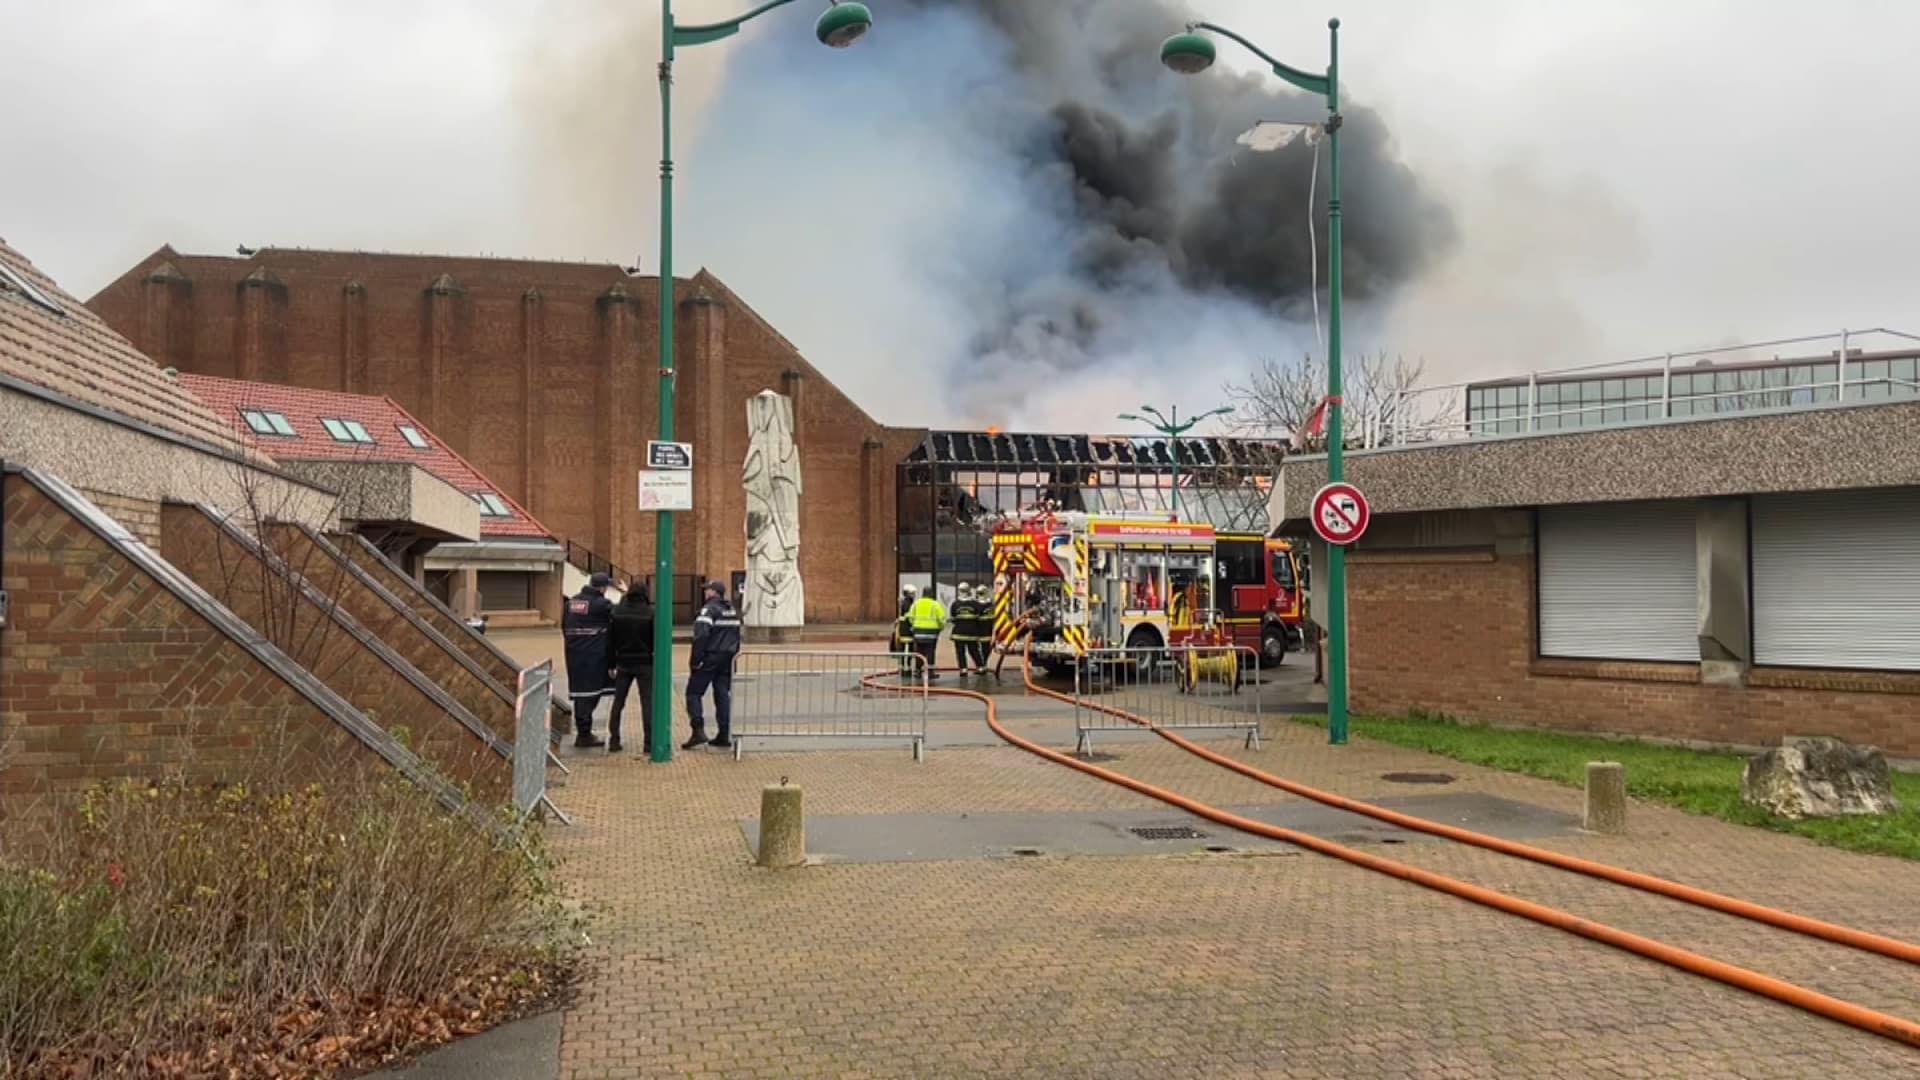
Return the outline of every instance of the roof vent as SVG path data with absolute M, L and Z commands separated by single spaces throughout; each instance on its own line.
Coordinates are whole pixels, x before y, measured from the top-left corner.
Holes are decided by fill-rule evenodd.
M 176 380 L 179 373 L 177 368 L 169 366 L 162 369 L 162 374 L 170 380 Z

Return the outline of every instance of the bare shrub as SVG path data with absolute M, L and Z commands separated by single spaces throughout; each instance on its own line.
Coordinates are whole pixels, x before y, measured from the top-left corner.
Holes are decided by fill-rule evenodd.
M 565 964 L 569 930 L 552 883 L 553 868 L 535 830 L 479 830 L 403 779 L 394 778 L 274 791 L 239 784 L 216 787 L 125 782 L 91 790 L 57 861 L 41 868 L 0 867 L 0 1075 L 64 1074 L 72 1068 L 167 1076 L 226 1054 L 239 1075 L 269 1072 L 268 1061 L 323 1072 L 352 1058 L 371 1034 L 383 1056 L 395 1052 L 393 1031 L 370 1032 L 364 1013 L 447 1000 L 477 979 L 508 983 L 501 992 L 536 989 Z M 408 1021 L 399 1041 L 449 1035 L 447 1018 L 431 1009 L 432 1022 Z

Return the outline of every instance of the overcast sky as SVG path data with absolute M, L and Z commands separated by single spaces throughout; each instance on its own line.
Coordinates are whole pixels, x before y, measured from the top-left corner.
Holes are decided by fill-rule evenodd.
M 1444 193 L 1461 218 L 1462 250 L 1400 304 L 1380 346 L 1422 356 L 1444 378 L 1611 359 L 1692 346 L 1884 325 L 1920 332 L 1919 246 L 1920 86 L 1910 57 L 1920 34 L 1920 4 L 1859 0 L 1821 5 L 1698 0 L 1566 4 L 1503 0 L 1277 3 L 1272 0 L 1212 0 L 1204 10 L 1303 68 L 1323 64 L 1326 16 L 1341 15 L 1343 86 L 1387 117 L 1409 165 Z M 226 254 L 238 244 L 440 251 L 654 263 L 657 7 L 646 0 L 331 0 L 323 4 L 224 0 L 0 0 L 0 234 L 85 297 L 160 244 Z M 859 328 L 821 302 L 832 283 L 802 280 L 789 261 L 759 258 L 693 199 L 679 221 L 681 272 L 708 264 L 841 383 L 910 386 L 899 370 L 876 370 L 852 340 Z M 732 45 L 683 56 L 677 129 L 688 184 L 698 181 L 703 116 Z M 680 0 L 685 20 L 736 10 L 745 0 Z M 750 33 L 803 33 L 811 12 L 756 24 Z M 888 0 L 870 0 L 879 25 L 861 49 L 884 49 Z M 920 410 L 867 401 L 885 419 L 910 422 Z

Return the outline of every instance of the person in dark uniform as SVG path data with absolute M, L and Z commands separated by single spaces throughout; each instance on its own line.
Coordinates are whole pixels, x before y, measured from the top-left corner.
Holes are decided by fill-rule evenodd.
M 575 747 L 596 748 L 606 744 L 593 733 L 593 720 L 600 698 L 610 693 L 611 659 L 609 648 L 609 632 L 613 605 L 604 594 L 611 581 L 606 573 L 596 572 L 576 597 L 568 600 L 563 611 L 562 626 L 569 694 L 576 730 Z
M 617 754 L 622 748 L 622 715 L 630 690 L 637 688 L 640 705 L 644 753 L 652 753 L 652 683 L 654 656 L 655 615 L 646 586 L 636 582 L 613 608 L 610 629 L 610 652 L 615 675 L 609 729 L 608 752 Z
M 911 649 L 911 629 L 907 614 L 917 596 L 917 589 L 912 585 L 904 585 L 899 602 L 899 613 L 895 622 L 890 642 L 890 651 L 900 654 L 904 654 Z M 900 674 L 903 679 L 913 675 L 913 662 L 903 656 L 900 666 Z
M 965 675 L 977 669 L 980 674 L 985 674 L 986 652 L 986 610 L 979 598 L 985 587 L 977 589 L 972 584 L 963 583 L 958 586 L 956 601 L 951 611 L 951 635 L 960 674 Z
M 719 582 L 709 582 L 705 588 L 705 605 L 694 621 L 689 680 L 686 690 L 686 702 L 692 735 L 681 749 L 691 750 L 707 744 L 720 749 L 730 748 L 731 690 L 734 663 L 741 646 L 741 621 L 736 609 L 726 598 L 727 588 Z M 717 731 L 710 743 L 705 734 L 702 701 L 708 687 L 713 689 Z

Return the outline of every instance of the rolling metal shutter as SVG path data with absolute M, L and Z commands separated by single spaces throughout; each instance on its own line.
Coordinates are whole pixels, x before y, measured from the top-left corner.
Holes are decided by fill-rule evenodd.
M 1920 670 L 1920 490 L 1901 490 L 1755 497 L 1752 502 L 1751 534 L 1755 663 L 1763 665 L 1882 670 Z
M 480 611 L 520 611 L 533 609 L 531 574 L 521 571 L 492 571 L 482 570 L 477 573 L 476 582 L 479 594 Z
M 1542 657 L 1698 662 L 1696 507 L 1689 501 L 1543 509 L 1538 518 L 1539 646 Z

